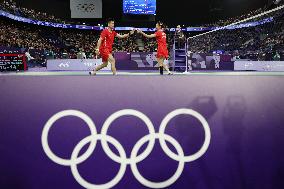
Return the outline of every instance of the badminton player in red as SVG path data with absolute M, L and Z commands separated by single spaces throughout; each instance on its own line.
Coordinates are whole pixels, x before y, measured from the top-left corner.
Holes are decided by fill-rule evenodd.
M 153 34 L 150 35 L 146 34 L 140 30 L 138 30 L 138 33 L 141 33 L 144 37 L 151 38 L 156 38 L 158 45 L 157 58 L 157 62 L 158 60 L 160 70 L 160 74 L 163 75 L 163 68 L 167 71 L 169 75 L 172 75 L 172 72 L 171 72 L 166 64 L 164 64 L 165 59 L 168 59 L 169 55 L 168 56 L 167 41 L 167 37 L 165 31 L 164 33 L 164 28 L 165 28 L 163 23 L 162 22 L 158 22 L 156 25 L 156 27 L 157 31 Z
M 131 31 L 127 34 L 121 35 L 115 32 L 114 30 L 114 26 L 115 22 L 114 19 L 110 19 L 107 21 L 108 27 L 102 31 L 99 39 L 97 43 L 96 54 L 97 55 L 101 54 L 103 64 L 102 64 L 96 68 L 91 72 L 88 73 L 91 75 L 96 75 L 96 72 L 106 67 L 107 67 L 108 63 L 112 64 L 111 65 L 111 69 L 113 73 L 113 75 L 117 75 L 116 74 L 115 60 L 112 54 L 112 48 L 115 36 L 121 39 L 123 39 L 128 37 L 135 32 L 134 31 L 134 30 Z

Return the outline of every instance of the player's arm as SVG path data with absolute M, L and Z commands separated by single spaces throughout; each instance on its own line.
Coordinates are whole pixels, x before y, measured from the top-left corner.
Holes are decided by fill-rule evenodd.
M 123 39 L 128 37 L 134 33 L 134 30 L 131 31 L 127 34 L 122 35 L 118 34 L 115 36 L 118 37 L 119 39 Z
M 156 34 L 151 34 L 149 35 L 140 30 L 139 33 L 141 33 L 144 37 L 149 38 L 155 38 L 156 36 Z
M 99 53 L 99 49 L 101 45 L 103 39 L 100 37 L 97 43 L 96 52 L 97 56 Z
M 129 33 L 127 34 L 122 35 L 118 34 L 116 36 L 117 38 L 122 39 L 129 37 L 130 34 Z

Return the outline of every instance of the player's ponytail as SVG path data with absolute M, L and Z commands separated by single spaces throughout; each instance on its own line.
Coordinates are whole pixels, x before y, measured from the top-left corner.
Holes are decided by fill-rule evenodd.
M 168 28 L 163 22 L 159 21 L 157 23 L 161 28 L 162 29 L 165 31 L 169 30 L 168 29 Z
M 163 29 L 165 28 L 165 26 L 163 22 L 159 21 L 157 22 L 159 26 Z

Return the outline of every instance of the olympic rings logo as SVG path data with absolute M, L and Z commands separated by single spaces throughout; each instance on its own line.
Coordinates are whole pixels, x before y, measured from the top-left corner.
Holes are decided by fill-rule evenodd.
M 82 112 L 75 110 L 67 110 L 59 112 L 51 117 L 44 126 L 41 139 L 43 149 L 47 156 L 54 162 L 63 166 L 71 166 L 71 171 L 76 181 L 85 188 L 92 189 L 108 189 L 113 187 L 118 184 L 124 175 L 127 167 L 129 164 L 135 178 L 143 185 L 150 188 L 164 188 L 169 186 L 176 182 L 181 175 L 183 171 L 185 163 L 194 161 L 201 157 L 207 150 L 209 146 L 211 138 L 211 132 L 208 123 L 204 117 L 196 111 L 189 109 L 178 109 L 171 112 L 162 120 L 158 133 L 156 133 L 153 125 L 150 119 L 144 113 L 131 109 L 125 109 L 114 113 L 110 116 L 107 119 L 104 123 L 100 135 L 97 131 L 95 124 L 89 116 Z M 60 119 L 69 116 L 74 116 L 82 119 L 90 129 L 91 135 L 81 140 L 76 146 L 73 151 L 70 159 L 63 159 L 54 154 L 50 148 L 48 141 L 48 137 L 49 131 L 55 122 Z M 181 146 L 174 138 L 166 134 L 165 132 L 167 125 L 172 118 L 182 114 L 190 115 L 198 119 L 201 123 L 205 133 L 205 139 L 201 148 L 195 154 L 186 156 L 185 155 Z M 107 183 L 98 185 L 90 183 L 81 176 L 78 170 L 77 165 L 88 159 L 94 151 L 98 141 L 101 141 L 103 150 L 110 159 L 120 164 L 120 168 L 116 176 L 112 180 Z M 165 181 L 161 182 L 153 182 L 144 178 L 137 168 L 137 164 L 149 156 L 154 147 L 156 138 L 158 139 L 163 151 L 172 159 L 179 163 L 176 171 L 172 177 Z M 120 142 L 108 134 L 108 129 L 113 121 L 122 116 L 128 116 L 130 115 L 141 119 L 147 126 L 149 134 L 141 138 L 134 146 L 131 152 L 130 158 L 127 157 L 124 149 Z M 176 148 L 177 154 L 171 151 L 167 145 L 166 141 L 172 144 Z M 139 149 L 147 142 L 149 142 L 144 152 L 137 156 Z M 81 149 L 89 143 L 89 147 L 84 154 L 78 157 Z M 112 152 L 108 144 L 109 142 L 117 149 L 119 156 Z

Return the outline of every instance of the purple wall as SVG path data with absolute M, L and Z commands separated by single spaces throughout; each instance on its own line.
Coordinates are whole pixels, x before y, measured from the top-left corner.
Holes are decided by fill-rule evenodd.
M 45 153 L 42 146 L 41 137 L 45 123 L 55 114 L 63 110 L 74 109 L 85 113 L 93 120 L 99 133 L 105 120 L 112 114 L 123 109 L 132 109 L 137 110 L 148 116 L 157 132 L 164 117 L 174 110 L 182 108 L 192 109 L 200 113 L 208 122 L 211 132 L 211 138 L 209 147 L 205 154 L 196 160 L 185 164 L 184 168 L 178 180 L 166 188 L 181 189 L 189 188 L 194 189 L 277 189 L 284 188 L 284 183 L 283 179 L 284 171 L 283 147 L 284 143 L 284 102 L 283 98 L 284 88 L 282 77 L 258 76 L 179 76 L 171 77 L 149 76 L 85 77 L 81 76 L 75 77 L 68 76 L 56 77 L 50 76 L 42 77 L 0 76 L 0 83 L 1 92 L 0 121 L 0 152 L 1 156 L 0 167 L 0 188 L 7 189 L 57 189 L 68 188 L 77 189 L 84 188 L 77 183 L 72 174 L 69 166 L 63 166 L 53 162 Z M 49 133 L 49 143 L 52 150 L 57 156 L 70 159 L 74 147 L 84 138 L 90 135 L 88 127 L 81 119 L 69 116 L 55 122 Z M 204 132 L 199 121 L 194 117 L 186 115 L 181 115 L 172 119 L 165 132 L 178 141 L 185 155 L 193 154 L 198 151 L 204 140 Z M 92 183 L 103 184 L 114 178 L 118 171 L 120 165 L 108 157 L 102 149 L 101 142 L 98 141 L 96 149 L 87 160 L 78 165 L 80 173 L 85 180 Z M 146 178 L 152 181 L 161 182 L 171 177 L 177 169 L 178 162 L 172 159 L 164 153 L 157 139 L 154 148 L 146 159 L 137 164 L 140 173 Z M 128 158 L 136 142 L 149 133 L 143 121 L 132 116 L 125 116 L 119 118 L 112 123 L 108 134 L 120 142 Z M 146 187 L 139 183 L 133 174 L 128 164 L 125 173 L 120 181 L 114 188 L 122 189 L 129 188 L 141 189 Z M 114 153 L 119 154 L 114 146 L 110 146 Z M 171 151 L 176 152 L 175 148 L 169 144 Z M 84 153 L 88 147 L 87 144 L 80 154 Z M 139 154 L 145 149 L 145 145 L 139 150 Z

